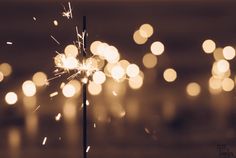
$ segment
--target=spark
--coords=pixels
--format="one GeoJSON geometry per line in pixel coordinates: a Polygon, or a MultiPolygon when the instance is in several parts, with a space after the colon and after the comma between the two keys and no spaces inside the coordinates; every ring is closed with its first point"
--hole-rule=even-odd
{"type": "Polygon", "coordinates": [[[59,45],[60,45],[60,43],[54,36],[50,35],[51,38],[59,45]]]}
{"type": "Polygon", "coordinates": [[[33,17],[33,20],[36,21],[37,20],[36,17],[33,17]]]}
{"type": "Polygon", "coordinates": [[[45,145],[47,140],[47,137],[44,137],[42,144],[43,145],[45,145]]]}
{"type": "Polygon", "coordinates": [[[55,117],[56,122],[57,121],[61,121],[60,120],[62,116],[61,113],[58,113],[55,117]]]}
{"type": "Polygon", "coordinates": [[[34,113],[40,108],[40,104],[39,106],[37,106],[35,110],[32,112],[34,113]]]}
{"type": "Polygon", "coordinates": [[[151,134],[148,128],[144,128],[144,129],[147,134],[151,134]]]}
{"type": "Polygon", "coordinates": [[[86,150],[87,154],[89,152],[90,148],[90,146],[88,146],[86,150]]]}
{"type": "Polygon", "coordinates": [[[68,17],[66,18],[68,19],[72,18],[71,19],[73,18],[71,5],[69,1],[68,4],[68,6],[69,10],[66,10],[64,6],[64,12],[62,12],[62,16],[64,17],[68,17]]]}
{"type": "Polygon", "coordinates": [[[96,128],[96,123],[95,124],[94,122],[93,127],[96,128]]]}
{"type": "Polygon", "coordinates": [[[52,93],[51,92],[50,97],[53,97],[59,94],[58,93],[57,91],[52,93]]]}
{"type": "Polygon", "coordinates": [[[58,21],[56,20],[54,20],[53,23],[55,26],[58,26],[58,21]]]}
{"type": "Polygon", "coordinates": [[[115,96],[119,95],[114,91],[112,91],[112,94],[115,96]]]}
{"type": "Polygon", "coordinates": [[[8,45],[12,45],[14,43],[9,41],[5,43],[8,45]]]}
{"type": "Polygon", "coordinates": [[[63,81],[60,86],[60,87],[62,90],[65,85],[66,85],[63,81]]]}
{"type": "Polygon", "coordinates": [[[61,140],[63,138],[60,137],[57,139],[61,140]]]}

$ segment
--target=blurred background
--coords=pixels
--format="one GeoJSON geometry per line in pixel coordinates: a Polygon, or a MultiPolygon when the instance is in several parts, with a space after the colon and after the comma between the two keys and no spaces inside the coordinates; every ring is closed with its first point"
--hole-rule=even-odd
{"type": "Polygon", "coordinates": [[[80,33],[82,25],[82,16],[87,15],[88,37],[88,52],[100,56],[99,53],[106,52],[107,48],[111,48],[113,55],[108,61],[100,59],[100,65],[106,75],[105,79],[100,76],[92,78],[88,86],[88,136],[90,148],[88,152],[88,158],[112,157],[117,158],[154,158],[158,157],[171,158],[175,157],[188,158],[232,157],[236,150],[235,101],[235,86],[236,10],[236,1],[230,0],[132,0],[125,1],[119,0],[108,1],[104,0],[92,0],[70,1],[73,13],[73,19],[70,18],[68,1],[40,0],[31,0],[16,1],[1,0],[0,5],[0,138],[0,158],[48,158],[52,157],[61,158],[82,158],[82,144],[81,109],[82,101],[80,80],[66,80],[70,74],[66,74],[59,78],[53,79],[55,67],[58,63],[55,57],[57,52],[64,53],[65,48],[76,40],[75,26],[78,26],[80,33]],[[222,145],[221,151],[217,145],[222,145]]]}

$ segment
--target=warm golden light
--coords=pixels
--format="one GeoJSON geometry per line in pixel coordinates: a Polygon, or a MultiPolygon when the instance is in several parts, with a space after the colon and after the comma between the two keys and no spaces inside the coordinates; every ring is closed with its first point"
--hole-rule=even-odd
{"type": "Polygon", "coordinates": [[[105,74],[101,71],[96,71],[93,75],[93,81],[97,84],[103,84],[105,82],[106,78],[105,74]]]}
{"type": "Polygon", "coordinates": [[[215,90],[220,89],[221,89],[221,79],[217,78],[212,76],[209,80],[209,86],[210,88],[215,90]]]}
{"type": "Polygon", "coordinates": [[[36,86],[40,86],[38,87],[46,85],[47,81],[47,75],[43,72],[38,72],[34,74],[32,79],[36,86]]]}
{"type": "Polygon", "coordinates": [[[164,47],[163,43],[159,41],[155,41],[157,42],[152,43],[150,48],[152,53],[155,55],[161,55],[164,51],[165,48],[164,47]]]}
{"type": "Polygon", "coordinates": [[[140,70],[138,66],[135,64],[132,64],[128,65],[128,66],[126,70],[126,74],[130,77],[134,77],[138,75],[140,70]]]}
{"type": "Polygon", "coordinates": [[[227,92],[232,91],[233,90],[235,85],[234,86],[234,81],[233,80],[229,78],[225,78],[222,82],[222,89],[227,92]]]}
{"type": "Polygon", "coordinates": [[[152,26],[149,24],[143,24],[142,26],[141,24],[140,30],[139,28],[140,34],[141,36],[145,38],[147,38],[151,37],[154,31],[152,26]]]}
{"type": "Polygon", "coordinates": [[[98,55],[98,51],[97,50],[100,43],[101,45],[101,42],[99,41],[94,41],[90,46],[90,50],[92,54],[97,55],[98,55]]]}
{"type": "Polygon", "coordinates": [[[63,66],[64,68],[69,69],[74,69],[78,67],[78,62],[76,58],[71,56],[70,57],[66,57],[63,61],[62,59],[63,66]]]}
{"type": "Polygon", "coordinates": [[[71,84],[69,83],[67,84],[63,87],[62,92],[65,97],[69,98],[74,96],[76,92],[76,88],[71,84]]]}
{"type": "Polygon", "coordinates": [[[36,87],[33,81],[29,80],[28,80],[24,82],[22,86],[22,90],[25,96],[26,96],[30,97],[35,95],[36,93],[36,87]]]}
{"type": "Polygon", "coordinates": [[[117,65],[113,67],[112,66],[111,73],[112,78],[116,79],[114,80],[119,80],[120,79],[125,75],[125,71],[124,70],[120,65],[117,65]]]}
{"type": "MultiPolygon", "coordinates": [[[[81,93],[81,87],[82,87],[80,82],[77,80],[72,80],[68,83],[71,85],[75,88],[75,93],[78,95],[82,94],[81,93]]],[[[63,85],[63,87],[64,87],[64,86],[63,85]]]]}
{"type": "Polygon", "coordinates": [[[5,96],[5,100],[7,104],[12,105],[16,103],[18,99],[17,94],[13,92],[8,92],[5,96]]]}
{"type": "Polygon", "coordinates": [[[168,82],[172,82],[176,80],[177,76],[177,72],[173,69],[171,68],[169,68],[165,70],[163,74],[164,79],[168,82]]]}
{"type": "Polygon", "coordinates": [[[136,44],[141,45],[145,43],[146,43],[147,39],[148,38],[143,37],[140,32],[139,30],[138,30],[134,32],[133,36],[133,40],[134,40],[136,44]]]}
{"type": "Polygon", "coordinates": [[[204,41],[202,45],[202,47],[204,51],[204,52],[209,54],[210,53],[214,53],[212,52],[216,49],[216,45],[214,41],[210,39],[208,39],[204,41]]]}
{"type": "Polygon", "coordinates": [[[143,83],[143,77],[142,79],[141,75],[138,75],[135,77],[130,78],[128,83],[129,83],[130,88],[134,89],[138,89],[142,87],[143,83]]]}
{"type": "Polygon", "coordinates": [[[120,62],[119,60],[119,64],[125,71],[130,64],[129,61],[125,60],[121,60],[120,62]]]}
{"type": "Polygon", "coordinates": [[[96,95],[100,94],[102,90],[102,86],[99,84],[97,84],[93,82],[89,82],[88,87],[88,92],[92,95],[96,95]]]}
{"type": "Polygon", "coordinates": [[[223,59],[224,59],[223,50],[222,48],[216,48],[213,54],[215,60],[217,61],[223,59]]]}
{"type": "Polygon", "coordinates": [[[120,55],[117,49],[118,48],[116,48],[113,46],[109,46],[104,50],[103,54],[104,53],[105,58],[108,62],[113,64],[118,62],[120,58],[120,55]]]}
{"type": "Polygon", "coordinates": [[[217,61],[216,65],[219,72],[224,73],[228,71],[230,67],[230,65],[228,61],[222,59],[218,61],[217,61]]]}
{"type": "Polygon", "coordinates": [[[232,60],[235,56],[235,49],[234,48],[230,46],[227,46],[223,48],[223,55],[226,60],[232,60]]]}
{"type": "Polygon", "coordinates": [[[98,55],[103,58],[105,57],[105,53],[106,53],[109,46],[107,43],[102,42],[100,43],[99,43],[96,50],[96,54],[94,55],[98,55]]]}
{"type": "Polygon", "coordinates": [[[8,76],[12,73],[12,68],[10,64],[6,63],[2,63],[0,66],[0,70],[3,74],[3,75],[7,77],[8,76]]]}
{"type": "Polygon", "coordinates": [[[2,72],[0,70],[0,81],[1,83],[4,79],[4,76],[2,72]]]}
{"type": "Polygon", "coordinates": [[[66,101],[66,102],[63,107],[63,117],[64,117],[66,121],[73,121],[75,119],[77,110],[76,109],[76,105],[72,102],[70,101],[66,101]]]}
{"type": "Polygon", "coordinates": [[[66,47],[64,51],[66,56],[69,57],[74,57],[75,58],[78,54],[78,48],[74,45],[70,45],[66,46],[66,47]]]}
{"type": "Polygon", "coordinates": [[[148,68],[154,68],[157,64],[157,57],[151,53],[148,53],[144,55],[142,60],[145,67],[148,68]]]}
{"type": "Polygon", "coordinates": [[[198,96],[200,94],[201,90],[201,88],[199,84],[195,82],[192,82],[188,84],[186,88],[186,91],[188,95],[193,96],[198,96]]]}

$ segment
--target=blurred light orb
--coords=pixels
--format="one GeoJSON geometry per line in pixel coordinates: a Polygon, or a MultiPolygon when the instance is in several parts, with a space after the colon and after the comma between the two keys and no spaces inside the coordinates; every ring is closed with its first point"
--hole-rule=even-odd
{"type": "Polygon", "coordinates": [[[37,72],[33,75],[32,79],[35,84],[35,85],[40,87],[45,85],[47,82],[47,75],[43,72],[37,72]]]}
{"type": "Polygon", "coordinates": [[[226,60],[232,60],[235,56],[235,49],[234,48],[230,46],[227,46],[223,48],[223,55],[226,60]]]}
{"type": "Polygon", "coordinates": [[[209,54],[210,53],[214,53],[212,52],[216,49],[216,45],[214,41],[210,39],[208,39],[204,41],[202,45],[202,47],[205,53],[209,54]]]}
{"type": "Polygon", "coordinates": [[[150,48],[152,53],[155,55],[161,55],[164,51],[165,48],[164,47],[163,43],[159,41],[154,42],[152,43],[150,48]]]}
{"type": "Polygon", "coordinates": [[[71,84],[69,83],[67,84],[63,87],[62,92],[65,97],[69,98],[74,96],[76,92],[76,88],[71,84]]]}
{"type": "Polygon", "coordinates": [[[129,61],[125,60],[121,60],[120,62],[119,60],[119,64],[125,71],[130,64],[129,61]]]}
{"type": "Polygon", "coordinates": [[[192,82],[188,84],[186,88],[186,91],[189,96],[198,96],[200,94],[201,90],[201,88],[199,84],[195,82],[192,82]]]}
{"type": "Polygon", "coordinates": [[[10,64],[6,63],[2,63],[0,66],[0,70],[6,78],[7,76],[11,75],[12,71],[12,68],[10,64]]]}
{"type": "Polygon", "coordinates": [[[28,80],[24,82],[22,86],[22,90],[25,96],[30,97],[34,96],[36,93],[36,86],[34,82],[30,80],[28,80]]]}
{"type": "Polygon", "coordinates": [[[106,53],[109,46],[107,43],[102,42],[98,44],[96,51],[96,55],[100,55],[98,56],[105,58],[105,53],[106,53]]]}
{"type": "Polygon", "coordinates": [[[129,78],[129,82],[128,83],[130,87],[130,88],[134,89],[138,89],[142,87],[143,83],[143,78],[139,75],[137,75],[137,76],[129,78]]]}
{"type": "Polygon", "coordinates": [[[1,83],[4,79],[4,76],[2,72],[0,70],[0,81],[1,83]]]}
{"type": "Polygon", "coordinates": [[[217,78],[213,76],[209,79],[209,86],[210,88],[215,90],[220,89],[221,89],[221,79],[217,78]]]}
{"type": "Polygon", "coordinates": [[[141,34],[139,30],[138,30],[134,32],[133,37],[134,42],[139,45],[145,44],[147,40],[147,38],[143,37],[141,34]]]}
{"type": "Polygon", "coordinates": [[[72,45],[68,45],[66,46],[64,51],[66,56],[69,57],[75,57],[73,58],[77,57],[78,53],[78,48],[76,46],[71,44],[72,45]]]}
{"type": "Polygon", "coordinates": [[[64,54],[57,54],[54,58],[54,62],[57,67],[63,67],[63,60],[65,60],[65,58],[66,58],[64,54]]]}
{"type": "Polygon", "coordinates": [[[229,62],[223,59],[222,59],[218,61],[217,62],[216,64],[218,65],[216,65],[219,72],[224,73],[228,71],[230,67],[230,66],[229,62]]]}
{"type": "Polygon", "coordinates": [[[98,46],[103,42],[99,41],[95,41],[91,43],[93,44],[90,45],[90,50],[92,54],[97,55],[98,55],[98,50],[97,52],[98,46]]]}
{"type": "Polygon", "coordinates": [[[13,92],[8,92],[5,96],[5,100],[7,104],[12,105],[16,103],[18,99],[17,94],[13,92]]]}
{"type": "Polygon", "coordinates": [[[233,90],[235,85],[234,86],[234,81],[230,78],[225,78],[222,82],[222,89],[227,92],[232,91],[233,90]]]}
{"type": "Polygon", "coordinates": [[[122,78],[125,74],[125,72],[123,68],[119,65],[115,65],[117,66],[112,67],[111,71],[111,75],[113,79],[118,80],[122,78]]]}
{"type": "Polygon", "coordinates": [[[138,66],[135,64],[132,64],[128,65],[128,66],[126,70],[126,74],[130,77],[134,77],[138,75],[140,70],[138,66]]]}
{"type": "Polygon", "coordinates": [[[89,82],[88,87],[88,92],[92,95],[99,95],[101,93],[102,89],[102,88],[101,84],[97,84],[93,82],[89,82]]]}
{"type": "Polygon", "coordinates": [[[217,61],[223,59],[224,59],[223,50],[222,48],[216,48],[214,52],[213,53],[214,59],[217,61]]]}
{"type": "Polygon", "coordinates": [[[170,82],[171,82],[175,81],[177,77],[177,73],[174,69],[170,68],[169,68],[165,70],[163,74],[163,76],[165,80],[165,81],[170,82]]]}
{"type": "Polygon", "coordinates": [[[151,53],[148,53],[144,55],[142,60],[145,67],[148,68],[154,68],[157,64],[157,57],[151,53]]]}
{"type": "Polygon", "coordinates": [[[118,62],[120,58],[120,55],[117,49],[117,48],[114,47],[114,46],[111,46],[107,47],[106,51],[104,53],[105,58],[108,62],[113,64],[118,62]]]}
{"type": "Polygon", "coordinates": [[[67,69],[74,69],[78,67],[78,60],[74,57],[70,56],[72,57],[68,57],[64,59],[66,60],[63,60],[63,67],[67,69]]]}
{"type": "Polygon", "coordinates": [[[101,71],[97,71],[93,74],[93,78],[92,76],[94,82],[97,84],[102,84],[106,81],[106,77],[104,73],[101,71]]]}
{"type": "MultiPolygon", "coordinates": [[[[80,94],[81,90],[81,83],[77,80],[73,79],[75,80],[72,80],[68,83],[70,84],[75,88],[75,92],[76,94],[80,94]]],[[[63,87],[64,87],[64,86],[63,85],[63,87]]]]}
{"type": "Polygon", "coordinates": [[[145,38],[148,38],[152,36],[154,31],[152,26],[149,24],[144,24],[142,25],[141,25],[139,29],[140,33],[141,36],[145,38]]]}

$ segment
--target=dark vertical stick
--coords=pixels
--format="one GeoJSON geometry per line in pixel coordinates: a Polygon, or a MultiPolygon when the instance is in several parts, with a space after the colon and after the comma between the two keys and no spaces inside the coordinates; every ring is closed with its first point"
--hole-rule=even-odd
{"type": "MultiPolygon", "coordinates": [[[[83,158],[87,158],[87,151],[86,153],[87,147],[87,107],[86,103],[87,97],[86,92],[87,94],[87,83],[83,83],[83,158]]],[[[83,47],[82,54],[84,59],[82,60],[85,60],[86,54],[86,33],[87,35],[86,30],[86,16],[83,16],[83,47]]]]}

